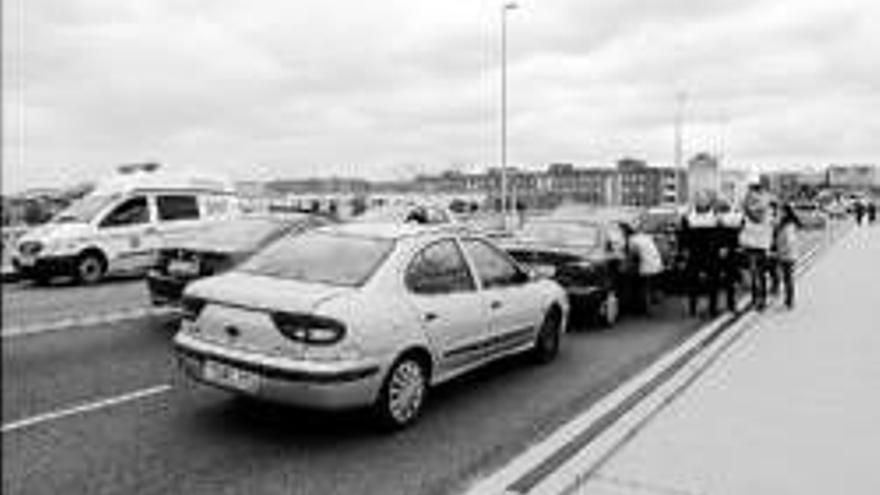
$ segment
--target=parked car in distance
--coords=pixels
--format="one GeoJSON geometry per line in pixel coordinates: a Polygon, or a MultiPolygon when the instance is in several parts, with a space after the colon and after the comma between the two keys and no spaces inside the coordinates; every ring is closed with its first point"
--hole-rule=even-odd
{"type": "Polygon", "coordinates": [[[502,243],[503,248],[520,262],[530,267],[537,273],[554,279],[564,287],[570,299],[573,321],[596,318],[603,326],[613,326],[619,318],[623,288],[621,272],[625,256],[625,238],[619,223],[623,221],[632,221],[633,211],[601,210],[586,208],[565,208],[545,216],[530,218],[517,233],[502,243]]]}
{"type": "Polygon", "coordinates": [[[816,230],[825,229],[827,222],[826,214],[818,204],[814,202],[804,201],[792,203],[794,210],[804,229],[811,230],[816,230]]]}
{"type": "Polygon", "coordinates": [[[179,305],[185,287],[193,280],[226,271],[277,239],[331,223],[327,217],[302,213],[279,216],[244,217],[217,223],[205,229],[191,239],[158,250],[154,264],[147,272],[146,281],[151,300],[154,305],[179,305]]]}
{"type": "Polygon", "coordinates": [[[229,272],[192,283],[184,295],[184,318],[174,340],[181,367],[195,380],[239,394],[283,401],[296,405],[328,409],[369,406],[380,423],[396,429],[407,426],[417,419],[430,388],[497,358],[520,352],[531,352],[538,361],[550,361],[557,355],[569,310],[564,290],[552,280],[533,277],[508,255],[485,238],[440,226],[351,223],[331,226],[280,239],[229,272]]]}
{"type": "Polygon", "coordinates": [[[848,217],[849,213],[846,205],[839,201],[832,201],[823,205],[822,210],[827,214],[829,218],[836,219],[844,219],[848,217]]]}
{"type": "Polygon", "coordinates": [[[455,214],[447,207],[433,203],[424,203],[412,201],[410,202],[374,207],[351,219],[352,222],[361,223],[413,223],[425,225],[454,225],[458,224],[455,214]]]}

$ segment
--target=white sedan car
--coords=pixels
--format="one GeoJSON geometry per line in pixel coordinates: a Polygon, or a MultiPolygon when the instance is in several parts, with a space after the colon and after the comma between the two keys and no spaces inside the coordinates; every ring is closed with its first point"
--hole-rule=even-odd
{"type": "Polygon", "coordinates": [[[550,279],[533,277],[488,240],[453,229],[402,224],[349,224],[329,227],[278,240],[231,272],[194,282],[187,288],[183,302],[185,315],[174,341],[182,368],[196,380],[237,393],[285,401],[297,405],[330,409],[371,406],[380,421],[393,428],[405,427],[418,417],[430,387],[503,356],[528,351],[541,363],[555,358],[569,313],[565,291],[550,279]]]}

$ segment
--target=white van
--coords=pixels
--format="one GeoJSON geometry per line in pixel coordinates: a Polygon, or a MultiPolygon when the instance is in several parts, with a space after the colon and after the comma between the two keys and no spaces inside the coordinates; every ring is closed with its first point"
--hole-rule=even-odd
{"type": "Polygon", "coordinates": [[[59,213],[48,223],[32,229],[18,240],[13,257],[13,265],[22,277],[44,283],[57,275],[70,275],[82,283],[96,283],[108,274],[141,273],[152,264],[155,251],[162,246],[189,239],[211,223],[242,215],[241,206],[231,187],[219,181],[201,178],[152,173],[114,178],[100,185],[90,194],[59,213]]]}

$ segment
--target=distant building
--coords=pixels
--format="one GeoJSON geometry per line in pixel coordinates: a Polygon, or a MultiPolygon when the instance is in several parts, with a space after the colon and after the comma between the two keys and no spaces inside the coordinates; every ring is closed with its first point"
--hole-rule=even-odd
{"type": "Polygon", "coordinates": [[[876,165],[861,164],[857,165],[832,165],[827,168],[827,182],[830,187],[840,189],[863,190],[880,187],[880,172],[876,165]]]}
{"type": "Polygon", "coordinates": [[[717,158],[707,153],[699,153],[688,161],[688,188],[689,200],[692,201],[699,193],[707,193],[711,195],[715,195],[719,193],[720,182],[719,167],[717,158]]]}

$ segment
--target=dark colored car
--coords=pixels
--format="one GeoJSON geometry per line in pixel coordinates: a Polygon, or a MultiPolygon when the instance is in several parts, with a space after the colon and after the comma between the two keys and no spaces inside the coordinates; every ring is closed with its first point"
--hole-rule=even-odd
{"type": "Polygon", "coordinates": [[[619,222],[634,222],[632,213],[628,211],[585,209],[564,209],[546,216],[529,219],[512,237],[501,242],[502,246],[518,261],[528,266],[537,274],[551,277],[566,289],[570,300],[572,320],[596,319],[605,326],[611,326],[616,322],[620,312],[621,300],[627,298],[622,276],[622,270],[625,259],[625,238],[619,222]]]}
{"type": "Polygon", "coordinates": [[[213,225],[200,234],[196,240],[162,248],[158,253],[155,265],[149,269],[146,279],[151,300],[154,305],[178,305],[186,285],[196,279],[221,273],[236,265],[275,240],[287,235],[292,235],[333,222],[326,217],[306,214],[289,214],[277,217],[253,217],[230,220],[213,225]]]}

